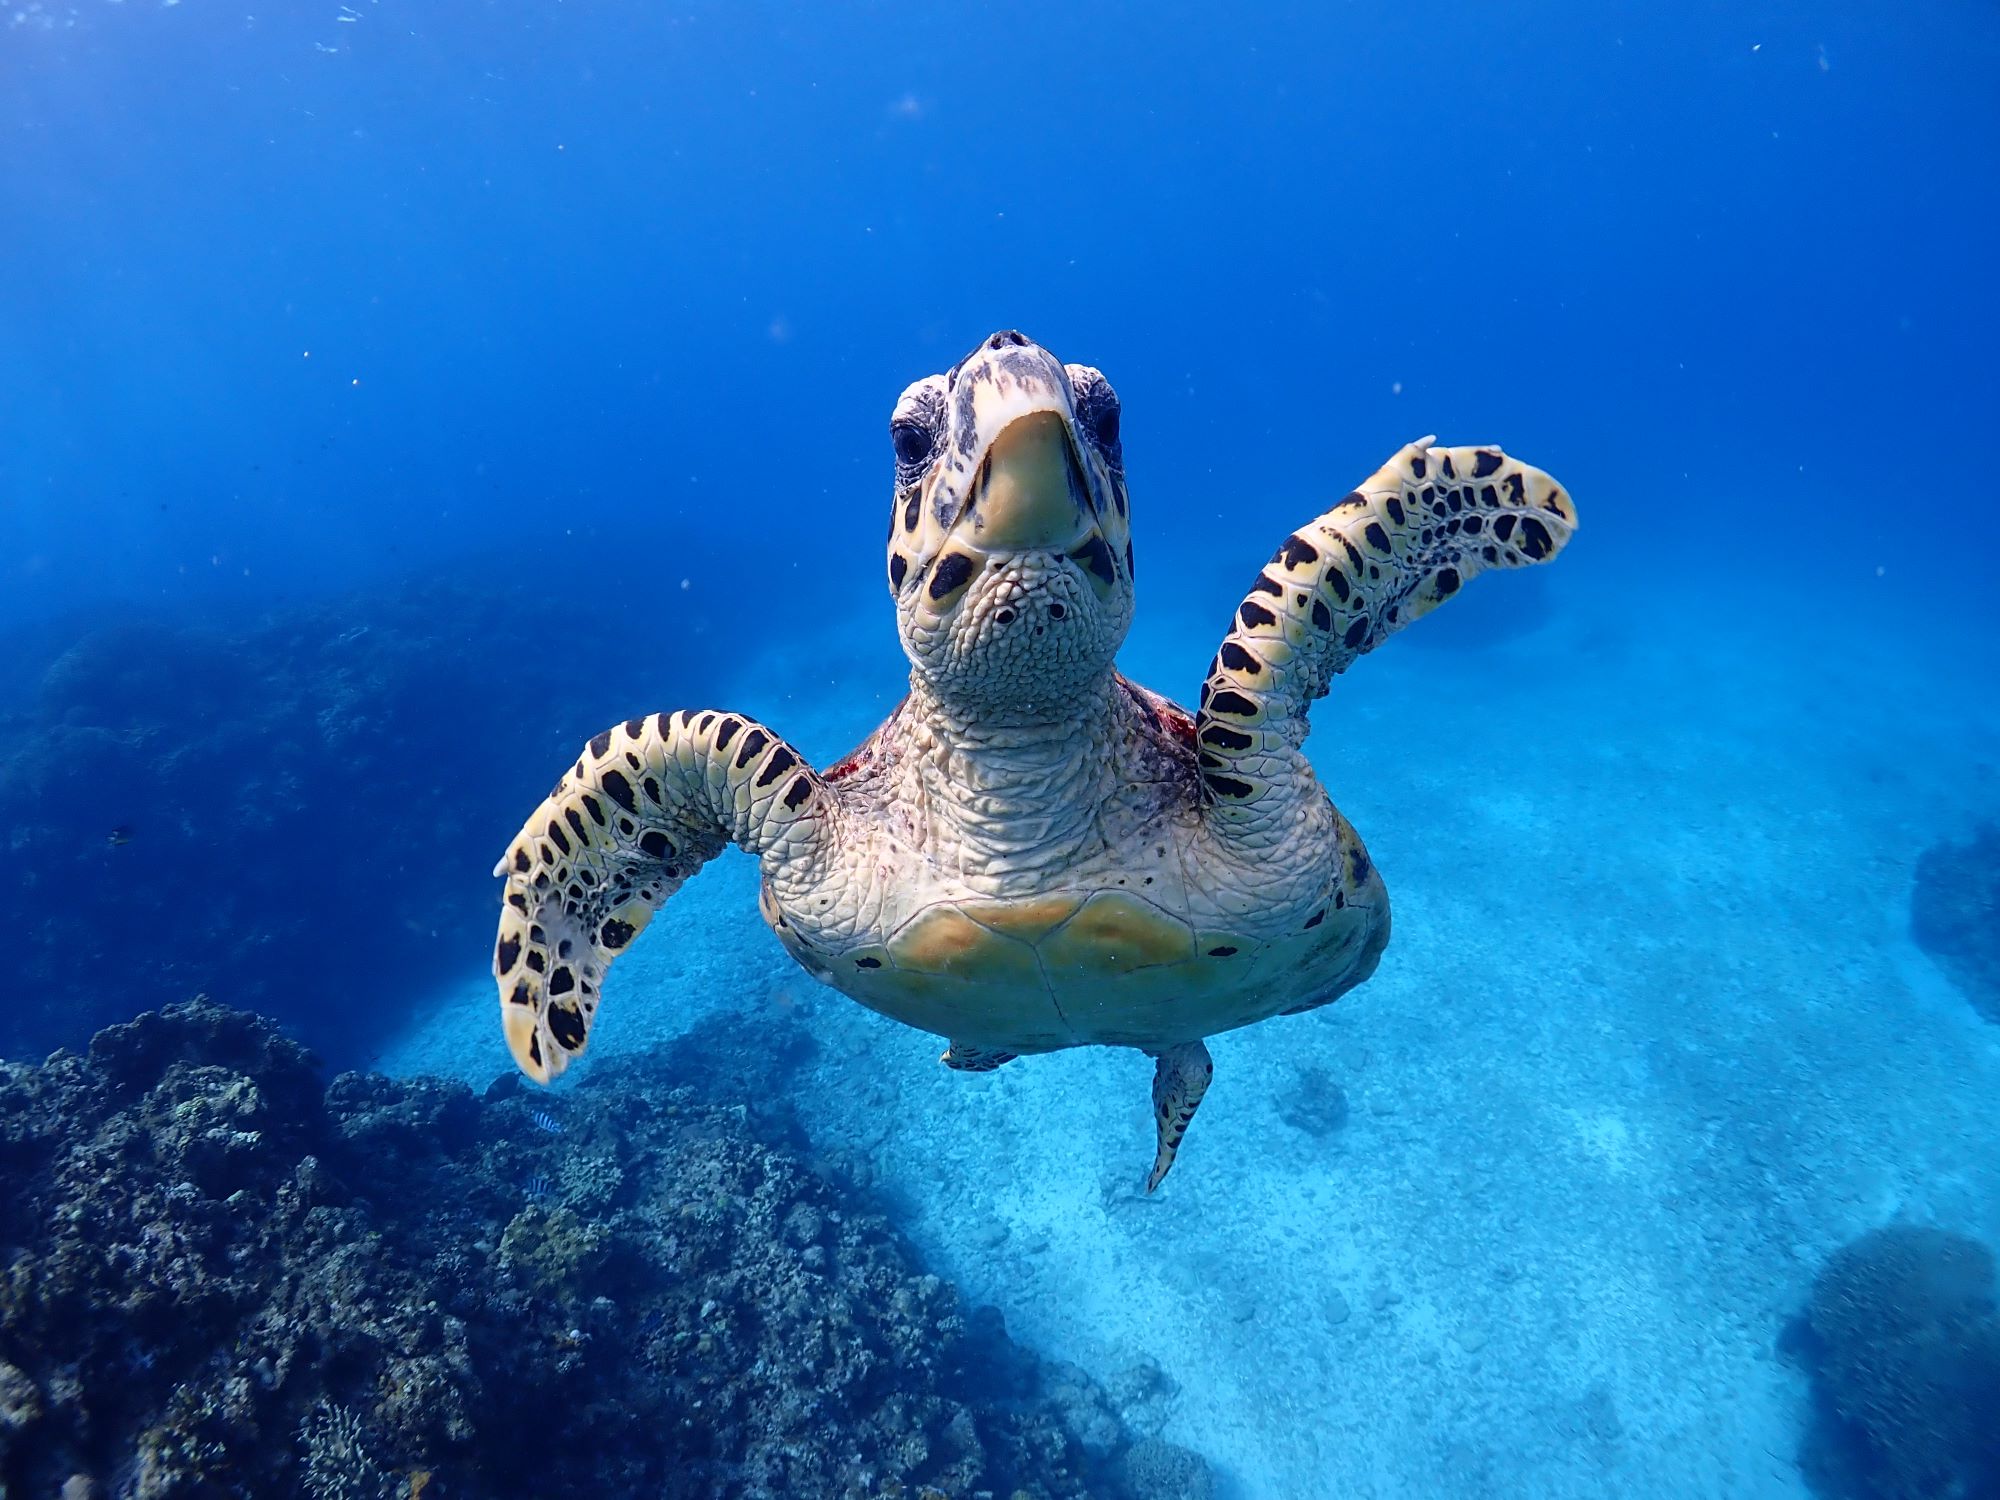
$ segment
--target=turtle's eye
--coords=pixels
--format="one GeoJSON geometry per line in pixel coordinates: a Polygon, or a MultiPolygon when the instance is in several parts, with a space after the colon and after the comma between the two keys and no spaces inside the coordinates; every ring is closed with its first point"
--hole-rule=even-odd
{"type": "Polygon", "coordinates": [[[1120,402],[1108,382],[1095,370],[1072,366],[1071,375],[1075,398],[1075,409],[1080,423],[1097,446],[1108,456],[1116,455],[1120,433],[1120,402]]]}
{"type": "Polygon", "coordinates": [[[900,420],[892,423],[891,432],[893,448],[899,465],[911,468],[919,467],[929,459],[933,448],[933,440],[930,429],[918,421],[900,420]]]}
{"type": "Polygon", "coordinates": [[[1107,394],[1087,405],[1083,415],[1097,441],[1107,449],[1117,447],[1120,431],[1120,407],[1115,397],[1107,394]]]}

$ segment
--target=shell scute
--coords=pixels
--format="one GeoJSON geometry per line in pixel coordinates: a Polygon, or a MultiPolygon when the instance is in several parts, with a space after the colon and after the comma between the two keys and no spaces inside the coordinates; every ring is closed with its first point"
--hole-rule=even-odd
{"type": "Polygon", "coordinates": [[[1040,984],[996,986],[983,977],[934,974],[902,969],[888,969],[851,980],[845,991],[881,1013],[915,1027],[973,1045],[1015,1052],[1049,1051],[1073,1045],[1075,1037],[1053,1005],[1046,988],[1040,984]]]}
{"type": "Polygon", "coordinates": [[[908,921],[889,939],[887,950],[896,968],[917,973],[960,978],[974,978],[989,983],[1020,983],[1042,988],[1042,976],[1032,946],[975,921],[955,902],[932,906],[908,921]]]}
{"type": "Polygon", "coordinates": [[[1080,893],[1056,893],[1019,900],[966,900],[958,908],[973,921],[995,932],[1031,944],[1037,944],[1051,932],[1072,918],[1083,904],[1084,898],[1080,893]]]}
{"type": "Polygon", "coordinates": [[[1120,891],[1099,891],[1084,901],[1074,916],[1037,945],[1043,964],[1052,978],[1111,976],[1146,967],[1187,962],[1195,956],[1195,934],[1188,924],[1146,899],[1120,891]]]}

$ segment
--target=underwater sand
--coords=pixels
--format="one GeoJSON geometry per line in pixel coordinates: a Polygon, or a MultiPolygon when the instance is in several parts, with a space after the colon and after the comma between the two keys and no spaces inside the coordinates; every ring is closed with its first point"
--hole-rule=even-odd
{"type": "MultiPolygon", "coordinates": [[[[1217,1077],[1170,1180],[1153,1200],[1139,1190],[1153,1151],[1146,1058],[1094,1049],[1020,1061],[984,1077],[943,1070],[938,1041],[877,1018],[797,972],[755,915],[755,865],[732,853],[685,888],[613,973],[591,1055],[641,1052],[721,1009],[805,1023],[823,1044],[796,1102],[816,1144],[864,1157],[938,1271],[1002,1310],[1013,1335],[1107,1379],[1150,1360],[1179,1390],[1129,1415],[1209,1457],[1228,1496],[1806,1496],[1795,1462],[1807,1384],[1773,1349],[1823,1258],[1842,1243],[1899,1215],[2000,1243],[2000,1037],[1908,937],[1909,885],[1921,849],[2000,812],[2000,666],[1994,648],[1914,609],[1871,613],[1716,582],[1710,608],[1654,578],[1606,598],[1565,593],[1537,633],[1473,651],[1398,640],[1356,667],[1317,708],[1309,751],[1390,883],[1397,933],[1376,979],[1335,1006],[1211,1040],[1217,1077]],[[1346,1093],[1347,1120],[1307,1129],[1330,1081],[1346,1093]]],[[[729,705],[767,717],[824,765],[874,725],[899,691],[887,610],[872,599],[864,615],[749,673],[729,705]],[[860,672],[868,687],[844,705],[823,694],[860,672]]],[[[510,1070],[481,954],[461,990],[435,997],[381,1065],[486,1080],[510,1070]]],[[[1222,623],[1147,597],[1121,667],[1186,702],[1222,623]]],[[[557,1089],[589,1088],[588,1058],[557,1089]]]]}

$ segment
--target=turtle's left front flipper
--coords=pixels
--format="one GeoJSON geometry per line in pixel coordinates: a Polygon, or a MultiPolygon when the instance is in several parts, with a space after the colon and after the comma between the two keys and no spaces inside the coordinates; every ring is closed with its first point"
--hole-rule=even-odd
{"type": "Polygon", "coordinates": [[[1261,823],[1280,831],[1310,775],[1299,749],[1307,732],[1306,710],[1355,659],[1445,601],[1480,571],[1544,563],[1563,549],[1578,521],[1569,495],[1550,476],[1491,447],[1437,447],[1427,438],[1408,445],[1338,505],[1289,536],[1260,572],[1210,667],[1200,698],[1196,747],[1213,818],[1246,834],[1261,823]]]}
{"type": "Polygon", "coordinates": [[[583,1050],[599,1002],[604,973],[674,891],[729,842],[802,876],[827,851],[834,808],[831,790],[786,742],[747,717],[712,711],[660,713],[597,734],[514,839],[493,873],[507,879],[493,966],[507,1041],[520,1068],[545,1083],[583,1050]]]}

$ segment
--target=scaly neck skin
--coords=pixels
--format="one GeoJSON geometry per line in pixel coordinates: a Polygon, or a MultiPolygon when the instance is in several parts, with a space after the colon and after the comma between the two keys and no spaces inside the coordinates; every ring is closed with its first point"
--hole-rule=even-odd
{"type": "Polygon", "coordinates": [[[905,789],[923,812],[927,845],[934,857],[975,889],[990,895],[1026,894],[1046,883],[1041,877],[1096,853],[1102,839],[1096,816],[1115,773],[1114,739],[1122,700],[1109,669],[1086,689],[1058,704],[1005,710],[942,699],[915,673],[904,712],[916,751],[904,761],[909,779],[905,789]]]}

